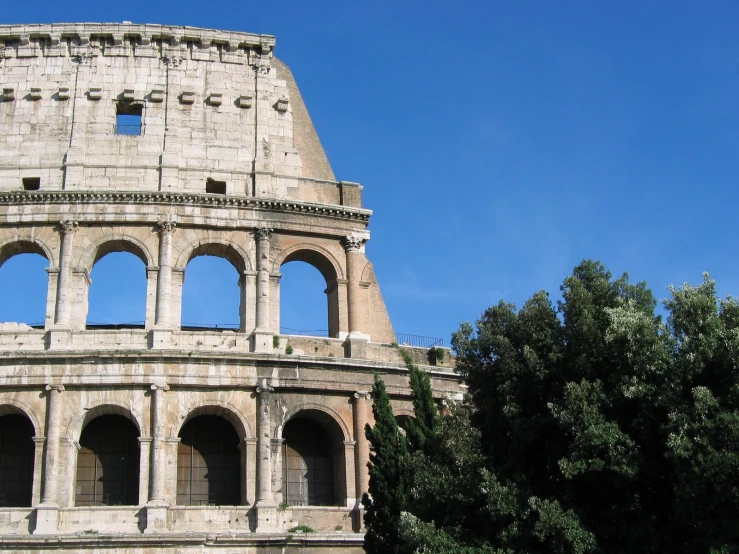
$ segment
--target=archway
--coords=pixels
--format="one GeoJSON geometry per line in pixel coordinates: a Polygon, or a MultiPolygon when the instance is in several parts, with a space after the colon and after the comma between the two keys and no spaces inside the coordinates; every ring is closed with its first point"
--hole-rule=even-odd
{"type": "Polygon", "coordinates": [[[214,415],[201,415],[193,418],[184,425],[179,433],[180,441],[178,448],[177,471],[177,504],[189,506],[208,505],[241,505],[241,457],[239,449],[240,439],[232,424],[224,418],[214,415]]]}
{"type": "Polygon", "coordinates": [[[5,291],[0,307],[0,322],[14,322],[23,323],[36,327],[41,327],[45,325],[48,289],[48,274],[46,270],[49,265],[45,252],[42,248],[34,243],[24,241],[11,245],[7,245],[0,249],[0,290],[5,291]]]}
{"type": "Polygon", "coordinates": [[[320,272],[314,267],[307,263],[301,262],[289,262],[281,265],[280,292],[280,334],[318,336],[329,336],[329,328],[328,303],[326,283],[320,272]]]}
{"type": "Polygon", "coordinates": [[[339,426],[328,414],[315,410],[305,410],[298,413],[285,424],[282,433],[283,500],[289,505],[338,506],[344,505],[346,497],[345,462],[343,435],[339,426]]]}
{"type": "Polygon", "coordinates": [[[0,417],[0,507],[30,507],[32,502],[33,471],[34,465],[34,445],[33,441],[34,431],[33,425],[26,415],[11,413],[0,417]]]}
{"type": "Polygon", "coordinates": [[[92,419],[83,429],[79,441],[80,447],[77,458],[77,469],[75,506],[139,505],[139,472],[140,454],[137,428],[131,420],[119,415],[107,414],[92,419]]]}
{"type": "Polygon", "coordinates": [[[92,269],[88,298],[87,328],[130,327],[143,327],[145,323],[147,290],[146,265],[139,253],[117,250],[108,251],[97,258],[92,269]]]}
{"type": "Polygon", "coordinates": [[[191,330],[206,329],[239,329],[242,325],[242,303],[241,276],[238,269],[229,258],[209,254],[195,253],[186,266],[182,291],[182,328],[191,330]]]}
{"type": "Polygon", "coordinates": [[[314,246],[301,244],[295,246],[284,253],[284,257],[278,263],[283,276],[280,280],[280,329],[287,334],[303,334],[315,336],[327,336],[335,338],[339,336],[340,322],[339,307],[341,294],[340,285],[339,265],[329,252],[314,246]]]}

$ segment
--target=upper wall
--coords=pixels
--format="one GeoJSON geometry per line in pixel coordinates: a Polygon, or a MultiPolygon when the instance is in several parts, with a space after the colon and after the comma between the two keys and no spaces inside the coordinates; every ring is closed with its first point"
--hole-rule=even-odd
{"type": "Polygon", "coordinates": [[[241,197],[264,197],[361,207],[361,187],[353,183],[337,183],[289,68],[272,56],[275,40],[273,36],[156,25],[108,24],[0,25],[0,190],[22,190],[24,178],[40,179],[40,190],[158,191],[206,194],[206,181],[226,182],[225,195],[241,197]],[[141,111],[141,135],[116,134],[116,111],[141,111]]]}

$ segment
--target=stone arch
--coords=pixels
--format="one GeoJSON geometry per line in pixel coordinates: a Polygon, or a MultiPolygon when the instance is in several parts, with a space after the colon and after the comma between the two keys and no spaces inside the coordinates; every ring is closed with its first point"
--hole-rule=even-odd
{"type": "Polygon", "coordinates": [[[282,433],[285,426],[288,422],[301,412],[321,412],[326,417],[318,417],[317,422],[324,424],[329,421],[329,429],[336,433],[336,439],[344,442],[353,440],[349,427],[339,413],[327,406],[315,403],[304,403],[299,406],[287,412],[281,422],[275,429],[274,438],[282,438],[282,433]]]}
{"type": "Polygon", "coordinates": [[[301,261],[309,264],[319,270],[328,284],[337,279],[344,279],[344,273],[343,266],[329,250],[322,246],[313,243],[303,242],[291,246],[281,251],[274,261],[273,268],[273,273],[279,273],[279,268],[286,263],[293,261],[301,261]]]}
{"type": "Polygon", "coordinates": [[[53,259],[52,252],[54,251],[36,237],[30,237],[28,238],[16,238],[0,244],[0,267],[2,267],[6,261],[15,256],[20,254],[31,253],[41,255],[49,261],[50,267],[53,263],[53,259]]]}
{"type": "Polygon", "coordinates": [[[31,406],[21,401],[14,399],[7,399],[0,402],[0,417],[13,414],[25,416],[31,423],[34,429],[34,436],[38,437],[41,436],[39,432],[42,427],[40,419],[31,406]]]}
{"type": "Polygon", "coordinates": [[[131,236],[118,234],[106,237],[87,251],[80,265],[88,270],[92,270],[93,266],[101,259],[108,254],[115,252],[126,252],[134,255],[142,261],[145,267],[153,266],[153,256],[148,247],[141,241],[131,236]]]}
{"type": "Polygon", "coordinates": [[[89,410],[81,419],[81,426],[77,441],[77,449],[74,488],[74,506],[120,505],[135,506],[139,504],[140,496],[141,428],[136,418],[130,410],[114,404],[104,404],[89,410]]]}
{"type": "Polygon", "coordinates": [[[188,422],[196,417],[203,415],[213,415],[221,417],[231,423],[242,441],[245,439],[253,437],[252,433],[247,421],[237,409],[229,403],[223,404],[208,404],[196,407],[190,410],[181,422],[172,436],[178,436],[182,429],[188,422]]]}
{"type": "MultiPolygon", "coordinates": [[[[341,318],[341,305],[346,301],[343,292],[339,290],[339,281],[344,281],[344,271],[343,266],[327,248],[311,243],[298,243],[287,248],[278,254],[274,262],[273,273],[278,273],[282,265],[293,261],[304,262],[318,270],[322,275],[326,285],[325,289],[327,304],[326,320],[328,328],[328,336],[338,338],[342,329],[341,318]]],[[[279,329],[279,317],[275,327],[279,329]]]]}
{"type": "Polygon", "coordinates": [[[247,462],[244,440],[249,435],[248,427],[235,409],[231,406],[209,404],[192,409],[183,420],[178,430],[176,501],[176,505],[202,505],[203,503],[221,505],[243,505],[246,501],[246,486],[245,471],[247,462]]]}
{"type": "Polygon", "coordinates": [[[120,415],[130,420],[135,426],[140,437],[146,436],[142,432],[142,425],[140,419],[127,407],[121,404],[107,402],[95,406],[86,410],[80,415],[72,419],[68,425],[66,433],[66,437],[70,440],[78,442],[81,434],[86,425],[96,418],[103,415],[120,415]]]}
{"type": "Polygon", "coordinates": [[[348,429],[340,416],[334,411],[324,406],[313,404],[307,404],[294,411],[279,428],[282,454],[282,484],[283,500],[292,505],[306,505],[319,506],[323,505],[340,506],[345,505],[348,491],[346,470],[347,458],[348,429]]]}
{"type": "Polygon", "coordinates": [[[198,256],[206,255],[224,258],[234,266],[241,276],[244,271],[251,270],[251,266],[247,252],[237,245],[225,240],[210,237],[206,240],[200,239],[189,243],[181,247],[173,268],[184,271],[188,263],[194,258],[198,256]]]}

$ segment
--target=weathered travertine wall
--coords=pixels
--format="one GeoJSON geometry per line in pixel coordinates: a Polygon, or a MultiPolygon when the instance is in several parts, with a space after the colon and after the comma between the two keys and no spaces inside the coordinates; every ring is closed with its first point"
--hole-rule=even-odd
{"type": "MultiPolygon", "coordinates": [[[[0,25],[0,266],[15,254],[37,253],[49,260],[46,315],[43,329],[10,322],[0,323],[0,417],[20,413],[33,426],[31,505],[0,508],[0,551],[36,552],[50,548],[73,551],[137,553],[160,552],[317,552],[358,553],[362,551],[360,496],[367,489],[369,448],[363,430],[372,420],[370,392],[375,371],[384,377],[397,414],[412,415],[407,375],[374,270],[365,253],[371,212],[362,207],[360,184],[336,181],[289,68],[273,57],[275,37],[183,27],[121,24],[0,25]],[[137,504],[128,506],[76,506],[81,434],[89,423],[104,415],[119,415],[133,423],[138,443],[137,504]],[[239,440],[238,505],[178,505],[180,431],[192,420],[202,415],[218,416],[232,427],[239,440]],[[123,250],[140,258],[147,279],[146,321],[139,329],[89,328],[87,322],[89,281],[94,264],[107,254],[123,250]],[[182,286],[190,259],[205,254],[227,259],[240,274],[240,326],[234,330],[194,330],[181,327],[182,286]],[[310,421],[322,429],[331,450],[333,506],[285,505],[284,427],[296,420],[310,421]],[[295,261],[312,264],[326,281],[328,337],[280,336],[280,266],[295,261]],[[140,134],[117,134],[117,112],[141,112],[140,134]],[[318,531],[301,537],[286,530],[304,524],[318,531]]],[[[424,348],[408,349],[416,362],[430,372],[438,400],[460,398],[462,389],[449,355],[436,363],[424,348]]]]}

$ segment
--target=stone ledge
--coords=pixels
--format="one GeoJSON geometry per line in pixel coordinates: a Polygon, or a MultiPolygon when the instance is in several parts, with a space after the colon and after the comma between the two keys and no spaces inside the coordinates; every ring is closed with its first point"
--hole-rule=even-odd
{"type": "Polygon", "coordinates": [[[340,219],[357,220],[367,222],[372,214],[372,210],[335,205],[271,198],[235,197],[153,191],[147,192],[45,191],[41,192],[11,191],[13,192],[0,192],[0,205],[49,204],[93,204],[97,203],[114,204],[140,204],[147,205],[156,204],[229,207],[312,214],[340,219]]]}

